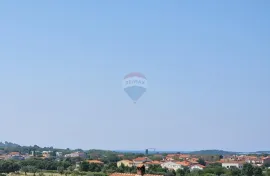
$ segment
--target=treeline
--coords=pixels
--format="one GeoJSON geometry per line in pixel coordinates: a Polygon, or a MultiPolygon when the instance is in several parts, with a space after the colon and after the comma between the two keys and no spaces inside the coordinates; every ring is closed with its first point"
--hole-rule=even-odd
{"type": "MultiPolygon", "coordinates": [[[[29,173],[34,173],[52,172],[56,172],[67,175],[71,174],[76,175],[86,175],[91,173],[94,176],[103,176],[108,175],[115,172],[126,173],[136,173],[136,167],[129,167],[122,165],[118,168],[116,162],[111,162],[104,164],[89,163],[79,158],[67,158],[57,161],[53,159],[43,159],[33,158],[21,161],[9,160],[0,160],[0,173],[7,173],[16,172],[20,171],[26,174],[29,173]]],[[[227,169],[222,167],[220,163],[217,163],[206,166],[203,170],[195,170],[191,171],[188,167],[185,167],[176,171],[171,171],[158,165],[151,165],[146,171],[146,173],[151,174],[155,174],[167,176],[270,176],[270,170],[265,167],[255,167],[250,164],[244,164],[243,169],[233,168],[227,169]]]]}

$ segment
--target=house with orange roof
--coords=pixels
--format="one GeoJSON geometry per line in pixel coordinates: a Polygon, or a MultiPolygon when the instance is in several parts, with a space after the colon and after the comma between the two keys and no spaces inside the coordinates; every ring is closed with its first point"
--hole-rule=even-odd
{"type": "Polygon", "coordinates": [[[187,161],[183,161],[181,162],[177,162],[175,163],[179,164],[184,167],[188,167],[191,166],[191,162],[187,161]]]}
{"type": "Polygon", "coordinates": [[[198,160],[200,159],[197,158],[192,158],[187,161],[191,162],[193,164],[198,164],[198,160]]]}
{"type": "Polygon", "coordinates": [[[149,166],[154,165],[161,165],[161,162],[159,161],[154,161],[150,162],[145,162],[144,164],[147,170],[149,167],[149,166]]]}
{"type": "Polygon", "coordinates": [[[12,156],[20,156],[20,152],[11,152],[7,155],[12,156]]]}
{"type": "Polygon", "coordinates": [[[137,166],[136,167],[140,164],[142,164],[148,162],[152,162],[152,160],[147,157],[139,157],[134,159],[133,160],[133,166],[137,166]]]}
{"type": "Polygon", "coordinates": [[[179,159],[183,159],[186,160],[190,158],[191,156],[188,154],[180,154],[179,157],[179,159]]]}

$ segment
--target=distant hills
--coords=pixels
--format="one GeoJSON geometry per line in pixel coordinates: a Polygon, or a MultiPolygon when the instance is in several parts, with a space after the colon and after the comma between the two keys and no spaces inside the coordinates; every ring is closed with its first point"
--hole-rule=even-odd
{"type": "Polygon", "coordinates": [[[232,155],[241,153],[239,152],[223,151],[224,150],[199,150],[201,151],[197,151],[189,152],[189,154],[200,155],[232,155]]]}
{"type": "MultiPolygon", "coordinates": [[[[270,151],[265,151],[247,152],[235,152],[231,151],[217,150],[213,149],[215,150],[208,150],[190,151],[187,152],[183,151],[154,151],[156,152],[149,151],[149,154],[160,153],[160,154],[165,153],[181,153],[197,155],[227,155],[244,154],[270,154],[270,151]]],[[[18,144],[10,142],[4,141],[6,142],[0,142],[0,149],[3,148],[8,147],[12,148],[17,147],[23,147],[18,144]]],[[[119,150],[114,151],[120,153],[132,153],[143,154],[146,152],[142,150],[141,151],[137,150],[138,151],[119,150]]],[[[82,149],[78,149],[76,150],[80,150],[82,149]]],[[[47,147],[43,148],[46,149],[47,147]]],[[[36,147],[38,147],[37,145],[36,147]]]]}

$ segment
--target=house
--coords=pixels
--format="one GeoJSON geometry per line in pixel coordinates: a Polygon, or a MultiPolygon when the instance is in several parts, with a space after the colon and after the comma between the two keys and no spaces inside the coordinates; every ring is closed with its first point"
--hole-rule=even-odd
{"type": "Polygon", "coordinates": [[[105,164],[101,161],[97,160],[88,160],[87,162],[90,164],[95,163],[93,164],[98,164],[102,165],[105,164]]]}
{"type": "Polygon", "coordinates": [[[133,161],[133,166],[137,166],[136,167],[141,164],[148,162],[152,162],[152,160],[147,157],[137,157],[139,158],[135,158],[133,161]]]}
{"type": "Polygon", "coordinates": [[[249,163],[259,166],[262,166],[264,164],[270,164],[270,157],[260,157],[262,158],[255,156],[250,156],[246,158],[246,162],[249,163]]]}
{"type": "Polygon", "coordinates": [[[159,161],[153,161],[151,162],[145,162],[144,164],[146,169],[150,168],[149,167],[149,166],[154,165],[161,165],[161,162],[159,161]]]}
{"type": "Polygon", "coordinates": [[[191,164],[191,162],[187,161],[184,161],[180,162],[174,162],[182,166],[183,167],[189,167],[191,164]]]}
{"type": "Polygon", "coordinates": [[[62,157],[63,155],[63,153],[61,152],[56,152],[56,157],[62,157]]]}
{"type": "Polygon", "coordinates": [[[198,164],[193,164],[195,165],[191,165],[190,168],[191,172],[193,170],[199,170],[197,169],[202,170],[206,167],[205,166],[198,164]]]}
{"type": "Polygon", "coordinates": [[[224,167],[228,169],[228,168],[232,168],[235,167],[240,169],[244,168],[243,167],[244,162],[240,161],[231,161],[229,162],[222,162],[222,167],[224,167]]]}
{"type": "Polygon", "coordinates": [[[49,158],[50,156],[51,151],[43,151],[42,154],[43,158],[49,158]]]}
{"type": "Polygon", "coordinates": [[[137,166],[137,174],[127,173],[114,173],[109,176],[164,176],[162,175],[147,174],[145,174],[145,166],[142,164],[141,164],[137,166]]]}
{"type": "Polygon", "coordinates": [[[122,160],[117,162],[117,167],[120,167],[123,163],[124,166],[131,167],[133,166],[133,162],[129,160],[122,160]]]}
{"type": "Polygon", "coordinates": [[[270,157],[269,156],[267,157],[263,157],[262,160],[262,164],[270,164],[270,157]]]}
{"type": "Polygon", "coordinates": [[[70,157],[73,158],[78,157],[82,158],[86,158],[86,154],[82,152],[73,152],[75,153],[67,154],[65,156],[66,158],[70,157]]]}
{"type": "Polygon", "coordinates": [[[8,156],[7,160],[8,159],[15,160],[24,160],[25,158],[24,157],[19,155],[20,156],[8,156]]]}
{"type": "Polygon", "coordinates": [[[11,152],[7,155],[12,156],[20,156],[20,153],[18,152],[11,152]]]}
{"type": "Polygon", "coordinates": [[[179,169],[182,169],[184,167],[180,164],[178,163],[180,162],[176,162],[168,161],[161,164],[162,169],[163,168],[166,168],[171,170],[175,170],[175,171],[179,169]]]}
{"type": "Polygon", "coordinates": [[[187,161],[191,162],[193,164],[198,164],[198,160],[200,159],[197,158],[192,158],[187,161]]]}
{"type": "Polygon", "coordinates": [[[188,160],[190,157],[190,155],[188,154],[180,154],[179,157],[179,159],[188,160]]]}

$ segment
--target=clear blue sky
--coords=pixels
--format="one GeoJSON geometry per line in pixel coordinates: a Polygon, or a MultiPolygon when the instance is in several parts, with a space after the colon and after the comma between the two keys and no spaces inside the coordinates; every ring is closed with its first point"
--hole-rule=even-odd
{"type": "Polygon", "coordinates": [[[25,1],[6,0],[0,2],[0,79],[1,129],[0,142],[5,140],[25,145],[33,145],[90,149],[94,148],[107,149],[142,149],[154,147],[158,150],[184,150],[217,149],[241,151],[269,150],[270,98],[270,1],[241,0],[237,1],[177,1],[146,0],[127,1],[123,0],[107,1],[94,0],[74,1],[69,0],[25,1]],[[135,71],[141,72],[147,77],[149,87],[147,93],[134,105],[122,88],[121,81],[126,74],[135,71]]]}

